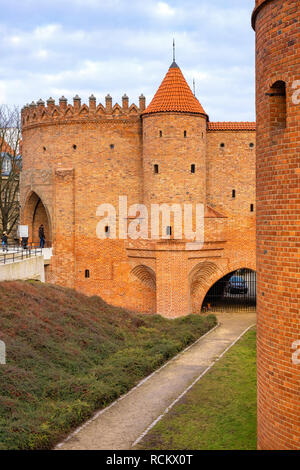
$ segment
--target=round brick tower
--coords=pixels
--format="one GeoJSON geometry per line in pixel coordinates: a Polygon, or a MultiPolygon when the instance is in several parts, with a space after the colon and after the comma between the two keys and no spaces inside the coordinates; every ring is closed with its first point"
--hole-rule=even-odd
{"type": "MultiPolygon", "coordinates": [[[[183,204],[188,203],[195,209],[196,204],[206,204],[206,138],[207,116],[200,103],[193,94],[180,69],[174,60],[152,101],[142,114],[143,122],[143,201],[151,215],[151,229],[155,227],[156,233],[151,230],[150,238],[161,238],[153,248],[155,252],[156,264],[156,308],[157,312],[168,317],[173,317],[190,312],[189,275],[189,266],[186,260],[186,245],[184,240],[186,236],[186,219],[183,204]],[[165,204],[181,210],[181,220],[171,214],[166,226],[159,222],[160,229],[152,214],[153,204],[165,204]]],[[[196,210],[192,211],[191,227],[195,230],[196,210]]]]}
{"type": "Polygon", "coordinates": [[[173,62],[152,101],[143,114],[143,156],[144,178],[144,202],[147,206],[152,203],[175,203],[192,202],[205,203],[206,195],[206,138],[207,116],[201,105],[193,94],[177,64],[173,62]]]}
{"type": "Polygon", "coordinates": [[[300,33],[299,25],[300,5],[296,0],[257,0],[251,23],[256,32],[256,81],[257,103],[257,218],[258,326],[258,445],[259,449],[300,449],[300,367],[298,354],[300,335],[300,180],[300,33]]]}

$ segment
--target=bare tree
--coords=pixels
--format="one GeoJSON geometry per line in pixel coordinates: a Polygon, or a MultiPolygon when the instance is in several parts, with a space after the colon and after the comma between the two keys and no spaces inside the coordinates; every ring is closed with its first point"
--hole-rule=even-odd
{"type": "Polygon", "coordinates": [[[13,235],[16,230],[19,217],[20,204],[19,201],[19,185],[21,166],[21,132],[20,113],[18,107],[10,107],[6,105],[0,105],[0,232],[6,231],[8,235],[13,235]]]}

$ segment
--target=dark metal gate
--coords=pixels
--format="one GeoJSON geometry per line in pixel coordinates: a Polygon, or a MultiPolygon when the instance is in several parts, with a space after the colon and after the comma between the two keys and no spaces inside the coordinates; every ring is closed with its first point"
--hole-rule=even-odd
{"type": "Polygon", "coordinates": [[[230,309],[239,310],[251,310],[256,308],[256,272],[248,269],[240,269],[225,276],[212,286],[208,292],[205,298],[202,306],[202,310],[226,310],[230,309]]]}

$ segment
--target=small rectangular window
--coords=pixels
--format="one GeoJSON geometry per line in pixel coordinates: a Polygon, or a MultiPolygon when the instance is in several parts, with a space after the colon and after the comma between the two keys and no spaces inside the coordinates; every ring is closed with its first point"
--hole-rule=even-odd
{"type": "Polygon", "coordinates": [[[160,129],[159,136],[162,137],[162,131],[160,129]]]}
{"type": "Polygon", "coordinates": [[[155,164],[154,167],[154,173],[157,174],[159,173],[159,168],[158,164],[155,164]]]}
{"type": "Polygon", "coordinates": [[[191,167],[191,173],[195,173],[195,164],[192,164],[191,167]]]}
{"type": "Polygon", "coordinates": [[[251,204],[250,207],[250,211],[253,212],[254,212],[254,204],[251,204]]]}
{"type": "Polygon", "coordinates": [[[188,137],[187,136],[187,131],[185,129],[184,134],[184,138],[188,137]]]}
{"type": "Polygon", "coordinates": [[[232,198],[235,198],[236,196],[236,190],[232,190],[232,198]]]}
{"type": "Polygon", "coordinates": [[[166,234],[170,236],[172,235],[172,227],[171,226],[167,226],[166,230],[166,234]]]}
{"type": "Polygon", "coordinates": [[[108,238],[110,234],[110,228],[111,227],[107,226],[105,228],[105,233],[108,238]]]}
{"type": "Polygon", "coordinates": [[[85,270],[85,278],[90,278],[90,271],[89,270],[85,270]]]}

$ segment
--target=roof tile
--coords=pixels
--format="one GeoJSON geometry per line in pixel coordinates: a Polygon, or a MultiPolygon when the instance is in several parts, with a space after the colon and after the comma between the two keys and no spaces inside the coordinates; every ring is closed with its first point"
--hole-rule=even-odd
{"type": "Polygon", "coordinates": [[[208,122],[208,127],[207,127],[209,131],[244,131],[242,130],[249,131],[256,131],[256,122],[208,122]]]}
{"type": "Polygon", "coordinates": [[[180,69],[175,62],[173,62],[154,97],[149,105],[143,113],[144,114],[148,114],[162,112],[172,112],[193,113],[205,115],[206,114],[200,103],[193,94],[180,69]]]}

